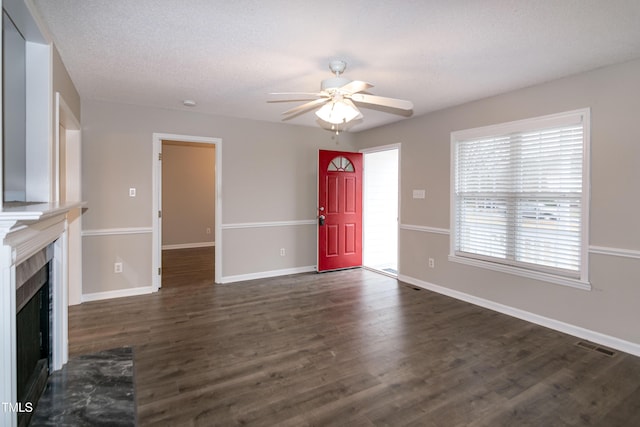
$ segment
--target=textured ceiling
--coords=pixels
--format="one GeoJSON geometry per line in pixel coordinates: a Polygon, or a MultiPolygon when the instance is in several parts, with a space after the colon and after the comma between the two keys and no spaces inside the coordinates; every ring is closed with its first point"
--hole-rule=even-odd
{"type": "MultiPolygon", "coordinates": [[[[411,100],[417,115],[599,67],[640,57],[640,0],[377,0],[306,1],[278,0],[32,0],[49,29],[72,78],[82,98],[187,110],[181,100],[193,99],[199,104],[189,110],[225,116],[280,122],[282,111],[302,103],[266,103],[266,93],[285,91],[317,92],[321,80],[332,76],[327,63],[334,58],[347,61],[346,77],[373,83],[372,94],[411,100]]],[[[405,117],[363,107],[364,119],[351,128],[354,132],[401,120],[405,117]]],[[[309,112],[286,122],[317,127],[314,113],[309,112]]]]}

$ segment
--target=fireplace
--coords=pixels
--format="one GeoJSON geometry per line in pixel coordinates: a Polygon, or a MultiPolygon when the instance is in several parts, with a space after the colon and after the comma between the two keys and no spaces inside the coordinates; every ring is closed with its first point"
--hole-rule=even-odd
{"type": "MultiPolygon", "coordinates": [[[[53,245],[50,244],[16,267],[16,322],[17,394],[18,402],[31,405],[35,407],[45,387],[50,370],[52,360],[51,347],[51,326],[52,316],[50,276],[51,267],[50,262],[53,257],[53,245]]],[[[27,426],[31,415],[29,411],[18,411],[18,426],[27,426]]]]}
{"type": "Polygon", "coordinates": [[[0,426],[17,426],[26,424],[49,373],[62,368],[68,356],[67,307],[68,249],[67,214],[70,209],[80,207],[80,203],[59,204],[51,203],[0,209],[0,400],[0,426]]]}

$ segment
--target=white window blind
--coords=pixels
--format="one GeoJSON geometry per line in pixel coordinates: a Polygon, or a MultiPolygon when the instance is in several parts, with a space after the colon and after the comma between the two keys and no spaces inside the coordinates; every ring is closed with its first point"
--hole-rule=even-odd
{"type": "Polygon", "coordinates": [[[454,181],[452,199],[454,230],[452,241],[454,255],[471,258],[584,280],[585,244],[584,228],[587,206],[585,195],[585,140],[588,129],[585,125],[585,111],[495,126],[452,134],[453,176],[454,181]]]}

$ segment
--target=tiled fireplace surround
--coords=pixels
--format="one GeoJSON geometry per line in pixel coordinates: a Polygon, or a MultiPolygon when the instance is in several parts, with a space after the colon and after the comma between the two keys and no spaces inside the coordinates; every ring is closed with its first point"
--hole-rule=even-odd
{"type": "Polygon", "coordinates": [[[67,320],[68,292],[67,288],[68,266],[67,215],[69,210],[78,206],[78,204],[36,204],[24,206],[4,207],[0,212],[0,369],[0,401],[3,405],[0,409],[0,426],[17,426],[16,405],[11,410],[8,405],[17,403],[16,314],[16,267],[47,246],[52,245],[53,253],[50,282],[52,287],[52,322],[51,326],[52,344],[52,370],[59,370],[68,360],[68,335],[67,320]]]}

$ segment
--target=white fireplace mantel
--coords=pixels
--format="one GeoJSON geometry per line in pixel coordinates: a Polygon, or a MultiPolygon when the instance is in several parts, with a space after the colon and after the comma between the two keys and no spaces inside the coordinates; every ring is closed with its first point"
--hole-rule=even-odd
{"type": "MultiPolygon", "coordinates": [[[[53,243],[53,255],[51,271],[53,319],[52,324],[52,360],[53,370],[58,370],[66,363],[68,356],[67,299],[68,255],[67,214],[70,210],[82,207],[82,202],[74,203],[45,203],[11,207],[4,206],[0,212],[0,403],[17,404],[16,317],[16,266],[43,248],[53,243]]],[[[13,426],[17,424],[17,413],[10,411],[0,411],[0,425],[13,426]]]]}
{"type": "Polygon", "coordinates": [[[36,222],[61,213],[66,213],[70,210],[75,208],[84,206],[85,202],[68,202],[60,203],[57,202],[53,203],[42,203],[16,204],[16,206],[11,206],[11,204],[5,204],[0,210],[0,222],[9,221],[18,222],[22,221],[31,222],[36,222]]]}

